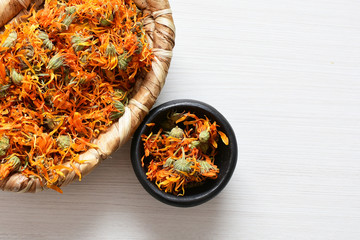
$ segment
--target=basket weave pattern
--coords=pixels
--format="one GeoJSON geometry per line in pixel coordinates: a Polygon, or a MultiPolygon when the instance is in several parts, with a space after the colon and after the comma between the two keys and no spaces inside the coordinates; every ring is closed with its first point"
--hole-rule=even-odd
{"type": "MultiPolygon", "coordinates": [[[[151,70],[137,79],[133,92],[131,94],[128,106],[126,106],[124,115],[105,132],[92,142],[100,147],[97,149],[90,149],[86,152],[80,155],[80,160],[85,160],[84,164],[76,164],[83,177],[91,172],[95,167],[129,139],[151,108],[155,102],[164,84],[170,64],[172,56],[172,52],[175,42],[175,27],[173,22],[171,9],[167,0],[134,0],[138,8],[142,10],[145,15],[144,24],[148,43],[154,54],[154,58],[151,70]]],[[[22,21],[22,16],[28,13],[29,8],[33,7],[37,9],[43,4],[43,0],[0,0],[0,28],[10,21],[22,21]]],[[[27,177],[19,173],[15,173],[0,182],[0,189],[7,191],[22,192],[35,192],[43,190],[40,179],[36,178],[27,177]]],[[[60,188],[79,178],[74,171],[63,169],[65,177],[60,179],[57,184],[60,188]]]]}

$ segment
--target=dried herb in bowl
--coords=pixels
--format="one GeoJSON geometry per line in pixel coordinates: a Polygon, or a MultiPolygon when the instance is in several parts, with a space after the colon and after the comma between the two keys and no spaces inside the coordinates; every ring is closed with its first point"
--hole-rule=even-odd
{"type": "Polygon", "coordinates": [[[6,178],[12,173],[18,172],[28,177],[40,178],[43,185],[61,192],[56,183],[64,175],[61,170],[66,169],[76,172],[81,180],[81,175],[74,163],[80,163],[79,155],[95,145],[90,142],[105,130],[123,114],[128,95],[134,85],[137,73],[149,70],[153,56],[145,40],[145,32],[142,24],[143,16],[132,0],[48,0],[41,11],[31,13],[26,22],[6,26],[6,30],[0,37],[0,181],[6,178]],[[70,167],[65,167],[64,162],[70,162],[70,167]]]}
{"type": "MultiPolygon", "coordinates": [[[[152,132],[147,135],[143,134],[141,137],[143,143],[145,155],[142,158],[142,166],[147,168],[147,177],[150,181],[154,181],[160,190],[177,195],[183,196],[187,187],[202,183],[208,179],[216,179],[220,170],[214,163],[218,144],[217,143],[219,135],[225,145],[229,145],[229,140],[225,134],[218,130],[218,126],[216,122],[211,122],[207,117],[201,118],[194,114],[190,113],[175,113],[169,114],[166,121],[161,123],[161,128],[155,133],[152,132]],[[145,167],[144,158],[150,158],[149,164],[145,167]]],[[[154,127],[156,123],[149,123],[147,127],[154,127]]]]}

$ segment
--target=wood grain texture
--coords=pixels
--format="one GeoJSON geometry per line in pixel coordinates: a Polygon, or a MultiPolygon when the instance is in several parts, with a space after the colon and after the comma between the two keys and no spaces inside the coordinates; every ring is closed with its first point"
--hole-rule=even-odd
{"type": "Polygon", "coordinates": [[[248,0],[208,1],[170,0],[177,29],[177,36],[173,59],[166,84],[156,104],[179,98],[192,98],[207,102],[222,112],[233,126],[236,133],[240,152],[236,171],[230,183],[220,195],[209,202],[195,208],[181,209],[164,205],[148,195],[138,182],[131,168],[129,152],[130,144],[125,145],[82,181],[65,187],[63,195],[50,191],[29,195],[0,192],[0,239],[214,239],[299,239],[303,240],[314,239],[360,239],[360,25],[360,2],[355,0],[253,1],[248,0]]]}

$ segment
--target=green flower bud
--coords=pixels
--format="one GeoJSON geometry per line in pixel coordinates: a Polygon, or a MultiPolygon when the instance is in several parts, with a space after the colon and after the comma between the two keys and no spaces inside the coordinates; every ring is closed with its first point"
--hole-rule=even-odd
{"type": "Polygon", "coordinates": [[[14,155],[15,156],[13,156],[8,160],[8,164],[9,162],[12,166],[12,171],[18,171],[21,165],[21,161],[18,157],[14,155]]]}
{"type": "Polygon", "coordinates": [[[49,38],[48,34],[42,31],[41,30],[37,36],[42,40],[49,39],[49,38]]]}
{"type": "Polygon", "coordinates": [[[121,89],[115,89],[114,92],[114,96],[117,98],[121,99],[125,99],[125,97],[127,93],[127,92],[121,89]]]}
{"type": "Polygon", "coordinates": [[[27,59],[32,59],[34,56],[34,48],[30,45],[29,45],[25,47],[25,54],[27,59]]]}
{"type": "Polygon", "coordinates": [[[44,33],[46,32],[40,31],[38,35],[38,36],[42,41],[43,39],[43,43],[46,47],[47,48],[50,50],[52,50],[54,46],[53,44],[49,38],[48,34],[44,33]]]}
{"type": "Polygon", "coordinates": [[[185,159],[178,159],[180,160],[176,160],[173,165],[175,170],[183,172],[187,172],[188,174],[191,170],[191,164],[192,166],[191,162],[190,162],[185,159]]]}
{"type": "Polygon", "coordinates": [[[136,51],[135,52],[136,54],[140,54],[143,50],[143,43],[142,43],[140,38],[137,38],[137,45],[138,47],[136,51]]]}
{"type": "Polygon", "coordinates": [[[204,153],[206,153],[208,151],[209,145],[208,143],[200,143],[199,146],[200,150],[204,153]]]}
{"type": "Polygon", "coordinates": [[[63,150],[64,150],[68,149],[71,145],[71,140],[70,136],[66,135],[62,135],[58,137],[57,142],[58,146],[63,150]]]}
{"type": "Polygon", "coordinates": [[[86,56],[85,54],[81,56],[80,61],[84,66],[87,62],[87,57],[88,59],[87,54],[86,56]]]}
{"type": "Polygon", "coordinates": [[[111,57],[116,56],[117,52],[115,46],[110,42],[107,46],[105,53],[107,57],[111,57]]]}
{"type": "Polygon", "coordinates": [[[170,167],[174,164],[175,160],[176,159],[174,159],[170,157],[166,160],[166,161],[164,165],[162,166],[166,167],[170,167]]]}
{"type": "Polygon", "coordinates": [[[2,45],[2,47],[6,47],[9,48],[14,46],[17,40],[17,38],[18,36],[16,31],[14,31],[10,33],[2,45]]]}
{"type": "Polygon", "coordinates": [[[206,161],[198,161],[198,162],[200,166],[200,173],[203,174],[201,173],[206,173],[210,171],[211,170],[216,169],[218,168],[216,168],[212,165],[206,161]]]}
{"type": "Polygon", "coordinates": [[[199,147],[200,143],[199,141],[193,141],[190,143],[190,147],[191,149],[199,147]]]}
{"type": "Polygon", "coordinates": [[[77,10],[77,7],[75,6],[69,6],[71,7],[66,7],[65,10],[66,14],[70,15],[74,14],[77,10]]]}
{"type": "Polygon", "coordinates": [[[125,107],[123,103],[120,101],[114,101],[114,107],[121,112],[124,112],[125,111],[125,107]]]}
{"type": "Polygon", "coordinates": [[[47,69],[51,69],[55,70],[62,66],[63,66],[64,62],[64,59],[62,55],[58,53],[59,54],[54,55],[50,60],[48,64],[47,69]]]}
{"type": "Polygon", "coordinates": [[[182,158],[181,158],[177,160],[173,163],[174,169],[178,171],[189,173],[191,170],[192,163],[188,161],[185,157],[185,153],[183,148],[181,148],[182,152],[182,158]]]}
{"type": "Polygon", "coordinates": [[[172,113],[168,114],[167,119],[168,117],[168,120],[174,123],[184,115],[183,113],[171,112],[172,113]]]}
{"type": "Polygon", "coordinates": [[[112,21],[113,21],[114,17],[113,14],[109,14],[108,16],[104,18],[104,17],[101,18],[99,22],[100,22],[100,25],[104,27],[109,26],[110,26],[112,21]]]}
{"type": "Polygon", "coordinates": [[[91,36],[87,36],[89,37],[84,38],[80,35],[74,35],[73,37],[72,35],[71,42],[73,47],[75,51],[75,52],[83,50],[85,46],[85,43],[93,37],[91,36]]]}
{"type": "Polygon", "coordinates": [[[13,83],[17,85],[21,85],[21,83],[24,77],[23,75],[19,73],[14,69],[12,69],[11,74],[11,78],[13,83]]]}
{"type": "Polygon", "coordinates": [[[119,111],[114,111],[110,113],[110,120],[114,121],[115,120],[119,119],[124,113],[125,112],[125,108],[124,104],[120,101],[115,100],[113,104],[114,104],[114,107],[119,111]]]}
{"type": "Polygon", "coordinates": [[[161,123],[161,127],[165,130],[170,130],[176,126],[176,121],[184,115],[182,113],[170,112],[167,114],[167,118],[163,121],[161,123]]]}
{"type": "Polygon", "coordinates": [[[109,119],[112,121],[114,121],[120,118],[123,114],[122,112],[116,112],[114,111],[110,113],[109,119]]]}
{"type": "Polygon", "coordinates": [[[131,57],[127,57],[127,53],[126,51],[118,57],[118,66],[120,70],[126,70],[128,65],[132,58],[131,57]]]}
{"type": "Polygon", "coordinates": [[[169,134],[169,136],[176,138],[182,139],[184,136],[184,131],[180,128],[177,126],[171,130],[169,134]]]}
{"type": "Polygon", "coordinates": [[[71,24],[75,18],[75,16],[71,15],[66,15],[66,16],[62,22],[62,23],[65,27],[62,28],[64,29],[68,29],[68,28],[71,24]]]}
{"type": "Polygon", "coordinates": [[[200,131],[199,137],[199,141],[202,143],[207,143],[210,137],[210,132],[206,130],[205,130],[201,132],[200,131]]]}
{"type": "Polygon", "coordinates": [[[1,157],[5,155],[6,155],[6,153],[10,146],[10,141],[8,137],[4,135],[0,138],[0,157],[1,157]]]}
{"type": "Polygon", "coordinates": [[[46,118],[46,123],[49,128],[49,129],[53,130],[57,127],[60,122],[58,121],[53,120],[55,119],[50,118],[46,118]]]}
{"type": "Polygon", "coordinates": [[[0,97],[5,97],[7,95],[7,91],[10,87],[12,85],[8,84],[5,84],[7,85],[0,85],[0,97]]]}

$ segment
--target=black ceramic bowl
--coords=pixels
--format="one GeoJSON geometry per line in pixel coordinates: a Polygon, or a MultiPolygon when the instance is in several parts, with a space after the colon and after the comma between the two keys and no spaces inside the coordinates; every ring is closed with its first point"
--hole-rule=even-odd
{"type": "MultiPolygon", "coordinates": [[[[234,171],[237,160],[237,144],[234,132],[229,123],[224,116],[211,106],[203,102],[192,100],[183,99],[167,102],[153,109],[143,121],[133,136],[131,148],[131,159],[134,171],[141,184],[155,198],[167,204],[180,207],[187,207],[199,205],[211,199],[221,192],[229,181],[234,171]],[[152,129],[145,124],[151,123],[158,123],[165,119],[168,113],[174,110],[178,112],[186,112],[190,111],[200,117],[206,116],[212,121],[216,121],[219,126],[218,130],[223,132],[229,137],[229,145],[225,145],[220,139],[218,142],[217,154],[215,158],[215,163],[220,171],[216,180],[207,179],[203,185],[186,189],[184,196],[178,196],[159,190],[157,186],[152,182],[148,180],[146,174],[147,170],[141,164],[141,159],[144,155],[144,151],[143,144],[141,140],[141,135],[144,134],[148,135],[151,131],[157,131],[156,126],[152,129]]],[[[145,165],[147,160],[144,159],[145,165]]]]}

